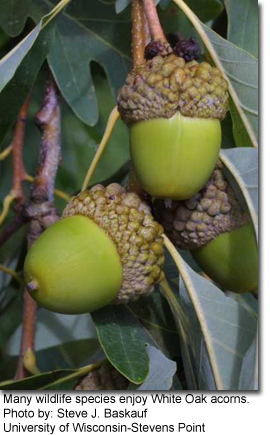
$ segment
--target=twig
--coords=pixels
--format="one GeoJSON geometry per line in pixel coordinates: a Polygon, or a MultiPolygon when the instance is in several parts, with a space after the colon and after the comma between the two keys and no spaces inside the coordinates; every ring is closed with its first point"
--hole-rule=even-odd
{"type": "Polygon", "coordinates": [[[16,209],[19,213],[21,211],[26,199],[23,190],[22,184],[26,177],[26,172],[24,167],[23,158],[23,148],[25,132],[25,126],[30,99],[29,95],[23,105],[20,111],[17,121],[16,125],[13,139],[12,144],[13,168],[13,177],[12,188],[10,192],[4,200],[3,204],[3,208],[2,212],[0,216],[0,225],[2,224],[8,214],[11,205],[14,200],[18,201],[17,202],[16,209]]]}
{"type": "Polygon", "coordinates": [[[36,116],[36,122],[40,127],[42,134],[42,143],[40,153],[40,163],[35,180],[34,187],[31,194],[31,199],[35,202],[53,201],[54,184],[60,158],[60,131],[61,127],[60,112],[60,107],[58,103],[58,99],[55,86],[52,81],[48,81],[44,104],[36,116]]]}
{"type": "MultiPolygon", "coordinates": [[[[133,0],[133,14],[132,19],[133,23],[132,34],[133,38],[132,42],[133,52],[133,67],[137,66],[142,65],[146,62],[144,55],[146,45],[150,42],[151,38],[148,22],[145,15],[143,4],[142,0],[133,0]]],[[[145,199],[145,194],[136,177],[133,165],[131,163],[126,190],[134,192],[139,195],[141,199],[145,199]]]]}
{"type": "Polygon", "coordinates": [[[147,18],[151,33],[153,39],[156,40],[161,39],[166,40],[166,38],[160,23],[156,8],[154,1],[155,0],[143,0],[145,13],[147,18]]]}
{"type": "MultiPolygon", "coordinates": [[[[25,209],[25,213],[30,221],[27,238],[29,250],[34,242],[44,230],[58,220],[58,215],[53,203],[53,196],[55,179],[60,159],[60,107],[58,101],[56,86],[51,78],[47,83],[46,94],[44,104],[38,113],[36,119],[42,133],[42,137],[40,153],[40,161],[36,177],[33,184],[30,196],[30,202],[25,209]]],[[[35,327],[36,319],[36,304],[26,289],[24,292],[24,308],[22,334],[19,361],[16,374],[15,379],[22,379],[27,376],[28,372],[33,373],[38,373],[35,357],[34,348],[35,327]]]]}
{"type": "MultiPolygon", "coordinates": [[[[54,194],[60,198],[65,200],[65,201],[69,202],[71,198],[69,195],[62,191],[58,189],[54,189],[54,194]]],[[[31,182],[29,183],[34,183],[34,177],[27,175],[26,177],[26,181],[31,182]]]]}
{"type": "Polygon", "coordinates": [[[30,101],[30,97],[28,96],[20,111],[18,119],[16,125],[15,132],[12,144],[13,168],[13,183],[11,193],[14,194],[18,203],[18,210],[25,201],[25,196],[23,190],[22,182],[25,181],[26,173],[23,161],[23,147],[25,132],[25,127],[27,116],[28,109],[30,101]]]}
{"type": "Polygon", "coordinates": [[[133,63],[134,67],[145,63],[144,52],[145,47],[151,39],[150,34],[148,23],[145,15],[142,0],[133,0],[133,15],[132,19],[133,23],[132,34],[133,63]]]}
{"type": "MultiPolygon", "coordinates": [[[[25,378],[27,375],[24,362],[25,355],[29,355],[29,351],[34,356],[34,343],[35,333],[36,311],[36,303],[32,298],[27,291],[24,291],[23,298],[24,307],[22,324],[23,324],[22,332],[20,353],[19,360],[15,377],[15,380],[19,380],[25,378]]],[[[36,365],[35,358],[34,359],[34,365],[36,365]]]]}

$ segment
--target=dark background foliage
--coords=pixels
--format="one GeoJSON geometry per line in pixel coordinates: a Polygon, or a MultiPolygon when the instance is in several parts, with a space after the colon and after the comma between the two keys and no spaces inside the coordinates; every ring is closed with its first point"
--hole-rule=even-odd
{"type": "MultiPolygon", "coordinates": [[[[195,288],[187,289],[185,281],[180,280],[178,271],[168,254],[165,270],[174,291],[174,301],[171,307],[158,290],[144,303],[138,302],[127,307],[108,307],[92,315],[66,316],[52,313],[42,309],[38,310],[36,341],[37,365],[43,374],[13,385],[13,389],[49,389],[52,382],[57,389],[72,389],[80,373],[79,368],[107,357],[117,369],[133,383],[131,388],[152,389],[216,389],[218,377],[225,389],[256,389],[256,354],[257,302],[251,295],[237,296],[230,294],[226,296],[194,271],[194,265],[188,255],[184,254],[184,267],[195,288]],[[199,313],[203,316],[206,330],[202,330],[199,313]],[[218,364],[218,374],[213,369],[213,360],[218,364]],[[74,373],[73,382],[65,378],[74,373]],[[190,295],[195,294],[197,305],[190,295]],[[213,314],[218,311],[219,319],[213,314]]],[[[24,158],[28,174],[34,175],[38,161],[40,137],[34,118],[44,98],[46,77],[51,70],[61,94],[62,133],[62,158],[55,187],[71,195],[78,191],[103,135],[108,117],[116,102],[116,95],[132,65],[131,42],[131,2],[127,0],[99,1],[74,0],[46,26],[44,17],[57,4],[57,0],[2,0],[0,4],[0,56],[3,60],[0,67],[0,152],[11,143],[14,131],[14,124],[24,100],[31,89],[31,102],[26,127],[24,158]],[[5,57],[15,46],[14,53],[5,57]],[[15,48],[22,41],[21,50],[15,48]]],[[[250,147],[257,133],[257,115],[258,3],[254,0],[187,0],[187,4],[201,21],[206,40],[213,45],[216,58],[221,62],[236,94],[236,98],[231,100],[231,112],[223,124],[223,151],[230,173],[233,162],[233,179],[244,181],[244,195],[249,208],[256,208],[258,194],[248,188],[256,182],[257,150],[250,147]],[[247,117],[247,125],[239,113],[239,107],[247,117]]],[[[6,381],[14,376],[19,351],[23,303],[21,290],[16,280],[0,271],[0,381],[6,381]]],[[[124,182],[129,170],[128,131],[121,121],[116,127],[91,183],[113,181],[124,182]]],[[[211,58],[207,44],[198,35],[193,24],[173,1],[161,0],[158,9],[165,33],[181,32],[184,37],[196,37],[207,60],[211,58]]],[[[21,273],[26,250],[25,232],[24,227],[0,249],[0,263],[21,273]]],[[[12,160],[10,156],[0,163],[0,203],[5,199],[12,186],[12,160]]],[[[64,208],[65,200],[56,197],[55,202],[59,212],[64,208]]],[[[15,212],[11,209],[2,229],[13,219],[15,212]]],[[[25,182],[26,192],[30,189],[29,183],[25,182]]]]}

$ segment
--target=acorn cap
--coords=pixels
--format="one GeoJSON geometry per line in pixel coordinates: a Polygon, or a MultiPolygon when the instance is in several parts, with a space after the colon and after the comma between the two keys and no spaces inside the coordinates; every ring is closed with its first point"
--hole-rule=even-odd
{"type": "Polygon", "coordinates": [[[186,62],[188,62],[192,60],[198,60],[200,56],[201,52],[200,46],[194,38],[190,38],[188,39],[180,39],[176,44],[174,48],[174,53],[178,56],[184,58],[186,62]]]}
{"type": "Polygon", "coordinates": [[[114,302],[116,304],[126,303],[136,300],[141,296],[148,296],[154,289],[154,284],[162,280],[163,276],[162,268],[164,261],[163,239],[162,237],[163,229],[160,224],[155,221],[150,211],[150,207],[146,204],[134,193],[126,193],[123,187],[118,184],[114,183],[105,187],[100,184],[96,185],[89,190],[84,191],[72,199],[63,211],[63,219],[73,216],[78,215],[86,216],[99,226],[110,238],[114,242],[122,264],[123,270],[123,281],[122,286],[114,302]]]}
{"type": "Polygon", "coordinates": [[[218,161],[216,168],[205,187],[195,196],[185,201],[157,200],[154,203],[154,209],[158,220],[163,226],[165,232],[174,244],[180,248],[190,250],[199,248],[207,244],[221,234],[235,230],[245,225],[249,220],[247,213],[243,211],[235,197],[234,193],[227,181],[222,170],[222,163],[218,161]]]}
{"type": "Polygon", "coordinates": [[[173,54],[166,56],[156,56],[152,59],[148,60],[145,64],[135,67],[127,76],[126,83],[119,92],[118,97],[118,109],[125,123],[130,124],[139,121],[160,118],[170,118],[179,110],[183,116],[201,118],[224,119],[228,108],[228,85],[218,68],[212,66],[206,62],[199,63],[194,60],[190,62],[185,62],[185,60],[173,54]]]}
{"type": "Polygon", "coordinates": [[[91,372],[85,376],[79,379],[74,389],[75,390],[110,390],[126,390],[130,382],[109,363],[103,363],[101,367],[91,372]]]}
{"type": "Polygon", "coordinates": [[[163,57],[167,56],[173,53],[171,46],[168,42],[163,39],[158,39],[148,43],[145,48],[144,55],[145,59],[149,60],[150,59],[154,58],[155,56],[159,55],[163,57]]]}

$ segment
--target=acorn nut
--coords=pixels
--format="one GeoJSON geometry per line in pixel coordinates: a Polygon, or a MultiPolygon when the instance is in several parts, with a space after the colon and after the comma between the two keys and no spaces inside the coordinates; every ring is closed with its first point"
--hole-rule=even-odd
{"type": "Polygon", "coordinates": [[[130,137],[130,151],[135,171],[142,188],[150,195],[160,198],[185,199],[192,197],[205,185],[215,167],[221,144],[221,127],[220,122],[226,115],[228,108],[228,84],[218,69],[205,62],[199,63],[195,61],[188,62],[174,54],[163,56],[159,55],[149,60],[145,64],[135,67],[127,76],[126,83],[119,92],[118,99],[118,109],[123,120],[129,127],[130,137]]]}
{"type": "Polygon", "coordinates": [[[165,232],[174,244],[181,249],[190,250],[193,257],[204,272],[214,281],[225,289],[238,293],[258,290],[258,250],[252,224],[246,212],[242,210],[222,171],[222,165],[219,160],[217,166],[207,184],[197,195],[187,201],[169,201],[155,200],[154,205],[155,214],[164,227],[165,232]]]}
{"type": "Polygon", "coordinates": [[[126,193],[123,187],[114,183],[107,186],[97,185],[90,189],[82,192],[71,200],[64,210],[62,218],[42,233],[29,250],[26,257],[24,268],[26,287],[33,298],[42,306],[52,311],[68,314],[77,314],[91,312],[111,303],[116,304],[123,304],[136,300],[141,296],[148,296],[154,289],[154,285],[164,278],[162,268],[164,261],[163,240],[162,236],[163,230],[160,224],[155,221],[148,206],[134,193],[126,193]]]}

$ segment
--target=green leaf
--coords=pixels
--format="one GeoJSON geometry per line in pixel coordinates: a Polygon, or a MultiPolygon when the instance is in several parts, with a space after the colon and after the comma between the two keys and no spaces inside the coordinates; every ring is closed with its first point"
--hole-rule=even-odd
{"type": "Polygon", "coordinates": [[[256,335],[257,323],[256,319],[246,310],[239,304],[227,297],[211,283],[200,276],[196,273],[184,262],[182,278],[185,285],[180,290],[181,302],[187,306],[194,310],[194,316],[189,317],[194,328],[196,323],[201,330],[201,334],[193,334],[197,344],[195,347],[199,353],[195,354],[199,379],[200,389],[204,389],[213,376],[213,378],[218,390],[234,390],[238,388],[241,369],[245,355],[256,335]]]}
{"type": "Polygon", "coordinates": [[[199,2],[196,0],[186,0],[186,3],[190,8],[198,17],[202,22],[206,22],[215,18],[222,12],[223,8],[223,7],[222,3],[218,0],[200,0],[199,2]]]}
{"type": "MultiPolygon", "coordinates": [[[[103,70],[97,64],[93,69],[93,75],[99,107],[99,121],[95,127],[90,127],[82,123],[68,107],[64,107],[62,111],[63,117],[62,129],[63,145],[63,159],[65,163],[64,167],[65,173],[60,167],[58,176],[59,188],[66,191],[68,189],[72,193],[80,189],[89,166],[95,154],[97,148],[102,138],[107,122],[109,115],[115,104],[114,98],[110,95],[110,87],[103,70]],[[70,177],[67,181],[67,175],[70,177]]],[[[115,174],[130,158],[128,142],[128,130],[122,121],[118,121],[108,144],[92,179],[90,183],[102,182],[115,174]]]]}
{"type": "Polygon", "coordinates": [[[176,371],[176,363],[170,360],[162,354],[159,350],[152,346],[147,345],[146,349],[149,359],[149,372],[143,384],[136,386],[132,384],[127,388],[130,390],[136,390],[145,391],[150,390],[154,391],[155,390],[170,390],[172,386],[173,381],[173,377],[176,371]]]}
{"type": "Polygon", "coordinates": [[[257,346],[257,337],[255,337],[250,347],[247,351],[243,360],[242,366],[239,378],[239,383],[238,390],[250,391],[253,390],[258,390],[258,383],[256,377],[257,377],[256,368],[257,346]]]}
{"type": "Polygon", "coordinates": [[[253,147],[253,144],[247,130],[246,129],[238,112],[231,98],[230,97],[229,107],[233,125],[232,132],[234,138],[235,144],[238,147],[253,147]]]}
{"type": "MultiPolygon", "coordinates": [[[[20,298],[17,289],[17,298],[13,291],[13,297],[7,306],[4,311],[1,312],[0,321],[0,345],[1,349],[3,349],[11,336],[17,328],[21,322],[22,314],[23,310],[23,306],[21,298],[20,298]]],[[[13,290],[9,287],[7,291],[11,292],[13,290]]],[[[0,291],[3,292],[3,290],[0,291]]]]}
{"type": "Polygon", "coordinates": [[[171,391],[180,391],[184,390],[184,389],[177,375],[176,374],[173,378],[172,387],[171,386],[171,391]]]}
{"type": "MultiPolygon", "coordinates": [[[[169,288],[166,282],[163,292],[171,308],[179,334],[181,351],[181,358],[182,358],[185,375],[185,379],[189,390],[199,390],[199,384],[197,376],[196,364],[194,343],[199,335],[200,329],[196,329],[190,318],[193,313],[189,310],[187,306],[183,305],[179,297],[179,293],[174,290],[174,282],[178,280],[178,271],[176,270],[175,280],[168,282],[169,288]]],[[[201,357],[197,360],[201,362],[201,357]]],[[[209,390],[209,381],[207,384],[209,390]]]]}
{"type": "MultiPolygon", "coordinates": [[[[51,312],[42,308],[37,311],[36,349],[36,351],[44,350],[50,347],[63,345],[65,343],[69,343],[73,341],[89,339],[97,339],[95,328],[88,314],[78,315],[65,315],[51,312]]],[[[19,346],[21,335],[21,326],[20,326],[9,342],[6,351],[9,355],[18,355],[19,351],[19,346]]]]}
{"type": "Polygon", "coordinates": [[[2,0],[0,7],[0,24],[3,29],[9,36],[14,37],[21,33],[25,25],[28,15],[29,10],[31,6],[31,0],[12,0],[14,1],[6,0],[2,0]]]}
{"type": "Polygon", "coordinates": [[[145,348],[148,338],[139,323],[126,307],[122,306],[109,306],[91,314],[95,323],[100,343],[108,359],[115,368],[132,382],[136,384],[144,382],[149,370],[149,359],[145,348]]]}
{"type": "MultiPolygon", "coordinates": [[[[194,31],[192,25],[183,12],[172,3],[164,8],[162,7],[158,12],[165,34],[170,34],[175,33],[180,31],[181,35],[186,38],[194,36],[194,31]]],[[[214,18],[222,11],[223,7],[219,1],[211,0],[206,0],[198,2],[195,0],[190,0],[186,2],[198,17],[204,22],[214,18]]]]}
{"type": "Polygon", "coordinates": [[[173,359],[177,356],[180,356],[179,338],[175,323],[169,306],[166,300],[159,291],[154,291],[151,296],[148,297],[147,300],[141,299],[136,302],[129,304],[129,308],[133,314],[142,325],[155,342],[155,346],[159,348],[167,357],[173,359]]]}
{"type": "Polygon", "coordinates": [[[32,47],[37,38],[40,33],[42,26],[42,21],[40,21],[38,25],[33,29],[29,35],[25,38],[10,52],[0,61],[0,70],[1,74],[0,89],[0,93],[8,83],[11,80],[22,61],[32,47]]]}
{"type": "Polygon", "coordinates": [[[258,128],[258,60],[246,51],[241,49],[223,38],[201,22],[183,0],[173,0],[183,11],[191,21],[203,42],[214,62],[227,78],[229,85],[229,89],[232,99],[240,118],[236,122],[241,119],[241,123],[243,123],[254,146],[258,146],[257,142],[258,128]]]}
{"type": "MultiPolygon", "coordinates": [[[[49,63],[61,93],[79,118],[88,125],[94,125],[98,119],[98,110],[94,84],[89,66],[92,61],[99,63],[104,69],[108,77],[112,93],[115,97],[117,90],[123,85],[127,73],[131,67],[130,45],[131,41],[131,24],[129,15],[120,16],[115,13],[114,4],[110,3],[78,0],[76,2],[72,2],[59,19],[56,26],[55,40],[49,55],[49,63]]],[[[45,12],[55,1],[40,0],[45,12]]],[[[39,18],[35,11],[33,13],[35,20],[39,18]]]]}
{"type": "Polygon", "coordinates": [[[0,75],[1,78],[0,83],[0,92],[12,78],[24,58],[30,50],[38,37],[42,29],[54,19],[57,15],[70,0],[62,0],[53,10],[42,18],[34,29],[16,46],[0,61],[0,75]]]}
{"type": "Polygon", "coordinates": [[[0,130],[0,144],[8,131],[16,120],[20,109],[31,89],[35,81],[39,71],[47,56],[54,40],[54,29],[52,21],[66,4],[70,0],[62,0],[50,13],[43,17],[31,33],[0,61],[0,130]]]}
{"type": "Polygon", "coordinates": [[[252,315],[257,319],[258,319],[258,298],[257,300],[253,293],[242,293],[244,294],[233,293],[228,291],[227,290],[226,295],[230,297],[237,302],[243,306],[252,315]]]}
{"type": "MultiPolygon", "coordinates": [[[[146,344],[154,346],[162,352],[164,343],[168,354],[171,359],[170,350],[171,342],[165,343],[164,342],[164,328],[169,328],[165,319],[167,315],[161,314],[162,320],[158,321],[160,315],[152,310],[153,315],[146,322],[141,319],[142,311],[138,307],[138,303],[134,303],[129,306],[108,306],[92,314],[97,330],[100,343],[107,357],[111,363],[121,373],[133,383],[138,384],[144,382],[149,371],[149,358],[146,349],[146,344]]],[[[151,307],[153,301],[152,296],[140,303],[151,307]]],[[[167,331],[166,338],[170,334],[177,337],[174,329],[172,333],[167,331]]]]}
{"type": "Polygon", "coordinates": [[[258,150],[253,148],[232,148],[234,149],[221,150],[220,157],[225,166],[228,170],[229,175],[231,175],[230,179],[233,183],[233,187],[235,187],[235,191],[241,201],[241,197],[239,194],[239,190],[244,199],[253,222],[256,234],[258,235],[258,150]]]}
{"type": "Polygon", "coordinates": [[[230,43],[215,33],[214,31],[203,25],[205,31],[215,51],[235,94],[232,97],[237,110],[240,107],[247,119],[256,137],[258,136],[258,61],[251,55],[247,52],[230,43]]]}
{"type": "Polygon", "coordinates": [[[121,13],[122,12],[130,5],[132,0],[116,0],[115,5],[115,10],[117,14],[121,13]]]}
{"type": "Polygon", "coordinates": [[[86,366],[78,370],[57,370],[30,377],[23,380],[7,383],[1,383],[1,390],[49,390],[68,389],[72,389],[78,378],[88,373],[100,365],[98,362],[97,364],[86,366]]]}
{"type": "MultiPolygon", "coordinates": [[[[101,359],[104,357],[98,341],[95,328],[89,314],[79,315],[65,315],[54,313],[44,309],[38,309],[37,314],[35,341],[35,346],[37,365],[40,371],[45,372],[62,368],[76,368],[81,365],[95,362],[97,357],[101,359]]],[[[17,359],[20,347],[22,327],[21,323],[22,307],[22,302],[19,300],[12,303],[1,316],[0,327],[3,326],[0,336],[3,352],[1,364],[2,369],[1,374],[6,373],[6,377],[14,374],[16,367],[17,359]]]]}
{"type": "Polygon", "coordinates": [[[33,390],[46,389],[45,387],[50,384],[57,381],[62,378],[66,378],[67,376],[76,374],[78,378],[80,376],[79,372],[72,370],[57,370],[53,371],[39,375],[33,376],[20,381],[12,382],[5,384],[4,383],[0,385],[2,390],[33,390]]]}
{"type": "Polygon", "coordinates": [[[193,374],[189,367],[195,367],[196,383],[196,389],[207,390],[217,389],[222,390],[234,390],[238,388],[239,379],[244,357],[255,337],[257,332],[257,319],[251,311],[224,294],[218,287],[195,272],[181,257],[171,243],[167,240],[167,245],[181,275],[180,284],[180,302],[167,288],[163,287],[164,292],[170,304],[181,335],[181,342],[189,352],[183,353],[183,361],[187,377],[189,383],[189,373],[193,374]]]}
{"type": "MultiPolygon", "coordinates": [[[[50,346],[35,352],[37,366],[41,373],[45,373],[49,371],[63,369],[76,369],[90,363],[95,363],[105,358],[97,339],[79,339],[68,342],[60,343],[55,346],[50,346]]],[[[13,377],[17,367],[18,361],[18,356],[12,356],[2,353],[0,361],[1,367],[0,380],[3,381],[13,377]]],[[[21,315],[18,319],[21,320],[21,315]]]]}
{"type": "MultiPolygon", "coordinates": [[[[129,14],[116,15],[113,3],[98,1],[85,2],[84,0],[77,0],[70,3],[62,16],[57,22],[55,34],[55,40],[49,55],[49,63],[58,85],[62,94],[79,118],[89,125],[95,125],[98,119],[98,111],[94,85],[90,70],[90,62],[95,61],[102,65],[108,76],[112,94],[115,96],[118,89],[124,83],[126,75],[131,67],[131,18],[129,14]]],[[[58,0],[42,0],[37,4],[32,0],[26,13],[36,22],[56,4],[58,0]]],[[[18,21],[21,16],[15,16],[18,21]]]]}
{"type": "MultiPolygon", "coordinates": [[[[235,147],[235,144],[233,132],[232,133],[233,127],[232,119],[230,113],[231,112],[228,112],[226,118],[221,122],[222,134],[222,148],[224,149],[231,148],[235,147]]],[[[245,128],[244,131],[246,132],[245,128]]],[[[248,135],[247,136],[249,139],[248,135]]]]}
{"type": "MultiPolygon", "coordinates": [[[[49,51],[51,43],[53,42],[53,29],[50,25],[41,32],[31,50],[22,61],[14,76],[5,87],[0,94],[0,144],[16,120],[20,109],[29,93],[41,67],[49,51]]],[[[0,67],[0,75],[1,73],[1,65],[0,67]]]]}
{"type": "Polygon", "coordinates": [[[247,51],[250,52],[253,56],[258,57],[258,2],[253,0],[225,0],[225,6],[227,11],[228,19],[228,30],[227,39],[231,42],[237,45],[247,51]]]}

